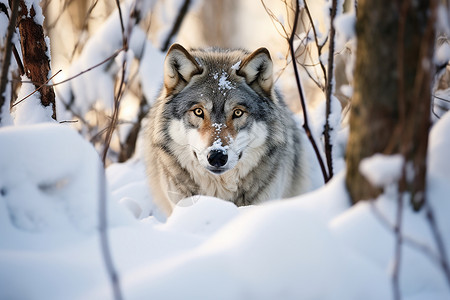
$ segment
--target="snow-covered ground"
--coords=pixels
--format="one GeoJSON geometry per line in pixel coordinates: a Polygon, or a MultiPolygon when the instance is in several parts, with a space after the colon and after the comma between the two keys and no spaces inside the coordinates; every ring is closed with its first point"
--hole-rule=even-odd
{"type": "MultiPolygon", "coordinates": [[[[208,197],[195,197],[183,200],[166,222],[159,221],[147,188],[144,169],[139,158],[126,163],[112,165],[106,170],[109,186],[107,190],[110,247],[125,299],[392,299],[392,271],[396,262],[394,225],[396,221],[397,198],[388,192],[375,201],[350,206],[342,172],[323,188],[299,197],[271,202],[263,205],[239,208],[228,202],[208,197]]],[[[91,145],[68,126],[48,124],[7,127],[0,130],[0,241],[0,299],[112,299],[112,292],[100,249],[98,226],[98,203],[101,196],[102,168],[97,154],[91,145]]],[[[403,299],[450,299],[450,287],[443,274],[436,245],[424,212],[416,213],[405,202],[402,227],[404,241],[400,258],[400,286],[403,299]]],[[[430,139],[428,186],[427,198],[435,215],[449,256],[450,242],[450,184],[450,164],[448,158],[450,143],[450,114],[448,113],[433,128],[430,139]]],[[[375,175],[383,164],[376,161],[365,165],[363,172],[375,175]]]]}
{"type": "MultiPolygon", "coordinates": [[[[98,155],[93,146],[68,125],[51,123],[48,111],[40,109],[39,97],[35,94],[16,108],[8,126],[0,129],[0,299],[112,299],[113,295],[101,248],[99,229],[100,201],[107,201],[108,233],[113,262],[118,273],[121,290],[125,299],[331,299],[336,300],[393,299],[393,276],[395,267],[399,266],[399,283],[402,300],[450,300],[450,285],[443,273],[438,248],[424,210],[415,214],[407,202],[403,204],[402,219],[403,246],[400,255],[396,255],[396,237],[394,227],[397,221],[397,197],[393,183],[397,179],[401,158],[376,156],[361,164],[361,170],[375,183],[386,188],[386,192],[376,200],[351,206],[345,187],[345,169],[336,175],[329,184],[313,192],[298,197],[269,202],[263,205],[238,208],[229,202],[209,197],[198,196],[181,201],[167,221],[153,204],[143,165],[138,155],[125,163],[109,165],[105,174],[98,155]],[[106,175],[107,187],[103,188],[106,175]]],[[[429,144],[427,200],[437,219],[440,236],[445,240],[446,256],[450,257],[450,164],[448,156],[450,145],[450,112],[432,128],[429,144]]],[[[93,103],[100,102],[107,108],[112,105],[114,82],[106,69],[102,67],[57,88],[57,101],[68,100],[72,89],[81,113],[86,113],[93,103]]],[[[117,57],[115,61],[119,69],[124,58],[139,57],[141,62],[139,70],[143,92],[150,102],[159,87],[164,56],[147,41],[143,30],[136,26],[130,35],[130,51],[117,57]]],[[[85,46],[82,53],[65,76],[73,75],[101,61],[122,46],[117,13],[110,17],[85,46]]],[[[335,169],[342,169],[347,128],[336,136],[335,169]]],[[[351,17],[344,16],[336,21],[338,29],[346,35],[336,37],[344,43],[351,37],[351,17]]],[[[319,105],[313,130],[319,137],[324,123],[324,108],[319,105]]],[[[57,103],[59,120],[72,119],[61,103],[57,103]]],[[[125,94],[122,115],[129,111],[134,99],[125,94]]],[[[22,98],[35,88],[23,83],[18,99],[22,98]]],[[[448,60],[449,50],[445,48],[438,57],[448,60]]],[[[446,90],[434,95],[445,99],[450,92],[446,90]]],[[[124,1],[123,12],[130,10],[129,1],[124,1]]],[[[334,122],[340,122],[340,114],[336,114],[334,122]]],[[[135,118],[136,112],[132,111],[129,118],[135,118]]],[[[439,115],[448,109],[444,105],[439,115]]]]}

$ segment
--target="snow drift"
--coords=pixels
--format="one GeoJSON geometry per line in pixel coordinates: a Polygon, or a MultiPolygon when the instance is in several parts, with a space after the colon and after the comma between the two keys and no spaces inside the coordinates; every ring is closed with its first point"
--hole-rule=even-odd
{"type": "MultiPolygon", "coordinates": [[[[183,200],[165,224],[153,216],[146,217],[153,209],[141,162],[137,158],[124,164],[117,164],[108,168],[109,187],[107,191],[110,245],[125,299],[342,299],[388,299],[392,297],[391,275],[395,260],[394,247],[395,199],[387,192],[372,202],[363,202],[351,207],[346,193],[343,173],[339,174],[325,187],[303,196],[258,206],[238,208],[231,203],[214,198],[198,196],[183,200]]],[[[100,195],[102,167],[96,151],[74,131],[64,125],[43,124],[5,128],[0,131],[0,237],[0,299],[112,299],[112,292],[103,262],[98,235],[98,203],[100,195]]],[[[401,256],[400,283],[403,299],[449,299],[450,290],[442,271],[436,246],[424,213],[414,213],[407,203],[404,208],[403,234],[405,238],[401,256]]],[[[447,151],[450,146],[450,113],[433,127],[430,138],[428,186],[427,199],[436,216],[449,256],[450,242],[450,204],[447,200],[450,193],[447,151]]],[[[369,163],[364,172],[377,172],[369,163]]]]}

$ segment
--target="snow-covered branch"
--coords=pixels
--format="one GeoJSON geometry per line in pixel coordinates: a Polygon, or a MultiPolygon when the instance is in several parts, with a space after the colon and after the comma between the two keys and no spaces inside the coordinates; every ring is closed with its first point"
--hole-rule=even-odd
{"type": "MultiPolygon", "coordinates": [[[[19,1],[12,1],[11,13],[11,17],[8,16],[8,12],[5,4],[1,3],[2,9],[0,12],[0,18],[2,18],[2,22],[7,21],[4,19],[10,19],[7,28],[7,33],[5,43],[4,42],[5,47],[4,54],[1,61],[2,65],[0,77],[0,127],[6,123],[10,123],[9,112],[9,104],[10,100],[7,95],[10,88],[8,85],[8,81],[10,78],[10,71],[9,73],[11,57],[13,43],[12,42],[13,36],[15,32],[16,21],[18,13],[19,1]]],[[[0,39],[4,39],[1,35],[0,39]]],[[[4,26],[5,24],[1,25],[4,26]]]]}

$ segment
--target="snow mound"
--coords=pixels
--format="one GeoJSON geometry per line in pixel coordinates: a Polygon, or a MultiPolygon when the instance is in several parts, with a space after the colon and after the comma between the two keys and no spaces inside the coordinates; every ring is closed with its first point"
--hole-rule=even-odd
{"type": "Polygon", "coordinates": [[[111,165],[106,169],[106,173],[110,190],[112,194],[113,201],[125,207],[133,214],[136,219],[142,219],[147,217],[150,215],[154,216],[159,220],[163,221],[167,218],[153,203],[150,190],[148,186],[148,181],[145,170],[144,164],[138,159],[131,159],[124,163],[116,163],[111,165]]]}
{"type": "Polygon", "coordinates": [[[198,235],[209,236],[238,215],[238,208],[231,202],[212,197],[200,196],[196,196],[184,199],[178,203],[170,217],[167,221],[161,228],[168,230],[183,232],[187,232],[198,235]]]}
{"type": "Polygon", "coordinates": [[[380,299],[388,299],[389,284],[382,271],[339,244],[322,223],[317,221],[313,215],[284,206],[274,205],[267,205],[259,207],[254,207],[227,225],[198,248],[184,255],[168,261],[162,262],[160,266],[144,267],[134,274],[130,274],[130,280],[126,282],[125,289],[130,292],[126,298],[137,299],[143,295],[151,295],[157,299],[380,299]],[[360,268],[364,268],[364,272],[356,272],[360,268]]]}
{"type": "MultiPolygon", "coordinates": [[[[82,139],[77,132],[63,125],[49,124],[42,124],[33,126],[9,127],[0,130],[0,165],[0,199],[1,231],[13,228],[33,232],[77,229],[83,231],[93,231],[97,226],[97,210],[100,191],[100,180],[103,175],[103,168],[97,154],[90,144],[82,139]]],[[[110,206],[110,215],[115,217],[110,221],[119,222],[126,220],[126,214],[110,206]]]]}
{"type": "Polygon", "coordinates": [[[402,169],[404,162],[403,156],[399,154],[395,155],[384,155],[379,153],[367,158],[363,159],[360,164],[359,169],[362,174],[367,178],[372,185],[379,187],[384,187],[392,184],[398,181],[401,177],[402,173],[402,169]]]}

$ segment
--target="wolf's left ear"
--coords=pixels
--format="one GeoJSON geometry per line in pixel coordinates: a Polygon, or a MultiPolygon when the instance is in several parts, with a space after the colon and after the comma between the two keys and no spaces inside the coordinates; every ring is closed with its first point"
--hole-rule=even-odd
{"type": "Polygon", "coordinates": [[[248,56],[243,60],[237,74],[245,78],[248,85],[258,92],[261,91],[268,95],[272,94],[273,82],[273,64],[270,55],[269,51],[265,48],[259,48],[248,56]]]}
{"type": "Polygon", "coordinates": [[[173,44],[168,51],[165,59],[164,66],[164,83],[167,93],[171,94],[175,92],[179,92],[188,84],[190,80],[193,76],[202,72],[202,69],[193,56],[182,46],[178,44],[173,44]]]}

